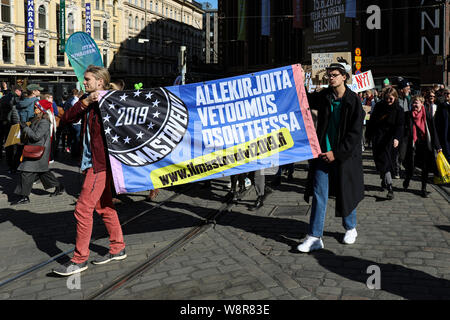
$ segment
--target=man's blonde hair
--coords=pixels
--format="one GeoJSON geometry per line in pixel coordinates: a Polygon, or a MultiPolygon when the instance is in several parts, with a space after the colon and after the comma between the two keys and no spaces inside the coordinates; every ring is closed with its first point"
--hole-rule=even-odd
{"type": "Polygon", "coordinates": [[[110,83],[111,79],[109,71],[106,68],[92,65],[89,65],[86,70],[85,73],[89,72],[93,74],[96,80],[100,80],[101,78],[103,81],[105,91],[110,89],[110,83]]]}

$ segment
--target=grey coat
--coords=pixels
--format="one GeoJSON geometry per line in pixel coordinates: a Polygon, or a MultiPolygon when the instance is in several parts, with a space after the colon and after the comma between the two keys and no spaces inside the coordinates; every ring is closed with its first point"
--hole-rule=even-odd
{"type": "Polygon", "coordinates": [[[18,170],[28,172],[45,172],[49,170],[49,158],[51,146],[50,131],[50,122],[46,119],[41,119],[39,122],[33,123],[30,127],[26,127],[22,130],[22,134],[24,134],[27,140],[26,145],[45,145],[44,155],[38,160],[23,158],[23,162],[19,165],[18,170]]]}

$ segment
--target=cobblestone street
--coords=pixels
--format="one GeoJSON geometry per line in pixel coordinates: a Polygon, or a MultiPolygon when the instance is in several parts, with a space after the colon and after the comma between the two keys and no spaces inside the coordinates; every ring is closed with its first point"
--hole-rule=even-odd
{"type": "MultiPolygon", "coordinates": [[[[215,224],[142,274],[127,282],[105,299],[234,300],[280,300],[367,299],[386,300],[409,299],[450,299],[450,213],[448,201],[432,188],[429,198],[424,199],[419,196],[420,181],[414,179],[408,192],[401,190],[401,180],[395,180],[395,198],[391,201],[386,200],[386,193],[380,191],[378,178],[370,154],[366,151],[364,160],[366,196],[358,208],[358,237],[355,245],[343,245],[342,240],[344,232],[340,218],[334,217],[334,201],[330,199],[325,227],[324,249],[310,254],[300,254],[295,248],[306,234],[309,218],[309,205],[302,199],[306,175],[305,163],[297,163],[293,182],[288,184],[285,180],[267,196],[264,207],[256,211],[247,210],[257,196],[252,186],[244,198],[218,217],[215,224]],[[381,274],[381,290],[372,290],[367,287],[367,282],[372,273],[367,271],[369,266],[378,266],[381,274]]],[[[5,258],[0,261],[0,282],[61,253],[60,259],[0,287],[0,299],[22,300],[27,299],[86,299],[93,294],[170,244],[223,205],[223,200],[228,191],[228,178],[213,181],[211,189],[204,189],[201,182],[186,188],[163,189],[154,203],[144,202],[146,192],[121,196],[124,203],[116,207],[122,224],[143,210],[148,212],[123,226],[128,258],[120,262],[112,262],[103,266],[90,265],[80,276],[79,287],[71,290],[68,279],[56,277],[50,271],[60,262],[71,257],[75,239],[74,205],[81,185],[79,170],[68,157],[56,162],[50,167],[66,186],[67,194],[51,199],[40,183],[34,185],[30,204],[10,207],[9,202],[18,176],[6,174],[4,159],[0,176],[2,191],[0,202],[0,250],[5,258]],[[171,200],[175,193],[182,194],[171,200]]],[[[108,242],[102,221],[95,214],[91,258],[107,252],[108,242]]]]}

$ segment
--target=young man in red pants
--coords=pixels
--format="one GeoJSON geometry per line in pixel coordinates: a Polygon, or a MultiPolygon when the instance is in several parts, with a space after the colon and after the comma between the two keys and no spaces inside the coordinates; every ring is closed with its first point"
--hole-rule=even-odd
{"type": "Polygon", "coordinates": [[[109,234],[110,250],[108,254],[92,263],[97,264],[103,264],[115,260],[121,260],[126,258],[125,247],[122,230],[117,213],[112,202],[111,183],[111,174],[106,149],[106,141],[102,126],[102,120],[98,102],[100,98],[100,91],[109,89],[110,83],[110,75],[106,68],[94,66],[89,66],[84,75],[84,81],[85,91],[90,94],[85,98],[79,101],[71,108],[64,113],[62,120],[67,123],[74,123],[82,119],[82,133],[81,140],[83,146],[81,164],[81,169],[85,177],[82,189],[76,205],[74,214],[77,221],[77,231],[75,252],[71,261],[53,270],[57,275],[68,276],[88,269],[89,247],[92,231],[94,209],[101,216],[109,234]]]}

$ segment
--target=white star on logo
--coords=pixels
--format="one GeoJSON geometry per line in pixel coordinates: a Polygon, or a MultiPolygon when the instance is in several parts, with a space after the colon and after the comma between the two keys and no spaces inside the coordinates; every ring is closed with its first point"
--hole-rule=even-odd
{"type": "Polygon", "coordinates": [[[125,93],[121,96],[120,97],[120,101],[126,101],[127,96],[128,97],[125,93]]]}
{"type": "Polygon", "coordinates": [[[151,99],[153,94],[150,92],[147,94],[146,95],[146,100],[149,99],[151,99]]]}
{"type": "Polygon", "coordinates": [[[124,140],[125,144],[129,144],[129,142],[131,139],[127,136],[124,140]]]}
{"type": "Polygon", "coordinates": [[[111,109],[115,108],[115,106],[112,102],[110,105],[109,103],[109,109],[111,109]]]}
{"type": "Polygon", "coordinates": [[[153,102],[153,107],[158,107],[158,104],[161,102],[159,100],[155,100],[157,101],[153,102]]]}
{"type": "Polygon", "coordinates": [[[154,125],[152,122],[148,125],[148,129],[153,129],[154,125]]]}
{"type": "Polygon", "coordinates": [[[134,91],[134,97],[140,96],[140,92],[141,93],[138,89],[135,93],[134,91]]]}
{"type": "Polygon", "coordinates": [[[113,137],[112,138],[113,141],[111,142],[118,142],[119,136],[117,136],[117,134],[113,137]]]}
{"type": "Polygon", "coordinates": [[[157,111],[154,113],[153,114],[153,118],[159,118],[160,113],[157,111]]]}
{"type": "Polygon", "coordinates": [[[143,139],[142,138],[144,134],[145,133],[139,132],[139,134],[137,134],[137,138],[139,139],[143,139]]]}
{"type": "Polygon", "coordinates": [[[110,115],[106,115],[104,118],[104,122],[106,122],[107,121],[108,123],[111,116],[110,115]]]}
{"type": "Polygon", "coordinates": [[[106,134],[110,134],[111,130],[111,129],[109,126],[105,131],[106,134]]]}

